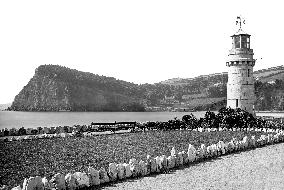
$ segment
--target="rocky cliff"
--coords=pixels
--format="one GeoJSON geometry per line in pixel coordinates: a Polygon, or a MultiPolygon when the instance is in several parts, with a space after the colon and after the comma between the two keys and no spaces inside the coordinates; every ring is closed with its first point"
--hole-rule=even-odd
{"type": "Polygon", "coordinates": [[[144,111],[143,107],[141,104],[142,98],[136,95],[137,91],[136,89],[137,85],[123,81],[117,80],[114,78],[101,76],[90,73],[78,71],[77,70],[55,65],[42,65],[36,69],[34,76],[15,98],[10,108],[12,110],[37,111],[144,111]]]}

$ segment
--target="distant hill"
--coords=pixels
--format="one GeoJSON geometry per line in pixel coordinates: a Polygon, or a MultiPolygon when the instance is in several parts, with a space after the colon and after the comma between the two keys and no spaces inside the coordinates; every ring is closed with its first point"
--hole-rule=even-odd
{"type": "MultiPolygon", "coordinates": [[[[284,66],[279,66],[255,71],[254,76],[256,80],[255,86],[256,92],[256,101],[255,105],[257,110],[284,110],[284,89],[283,85],[284,77],[284,66]]],[[[227,105],[225,101],[221,102],[216,99],[217,102],[212,102],[212,104],[207,104],[207,106],[201,103],[202,99],[226,97],[226,84],[228,79],[227,73],[215,73],[217,74],[204,75],[193,78],[184,79],[180,78],[176,78],[167,80],[160,83],[165,84],[172,86],[178,86],[183,89],[188,89],[186,93],[194,92],[194,94],[203,93],[206,95],[201,98],[197,98],[189,100],[189,105],[193,103],[200,103],[202,104],[196,107],[200,107],[202,109],[210,107],[214,108],[214,104],[218,103],[223,106],[227,105]]]]}
{"type": "MultiPolygon", "coordinates": [[[[220,73],[198,76],[199,77],[185,79],[181,78],[170,79],[159,83],[151,84],[144,84],[140,85],[116,79],[112,77],[101,76],[87,72],[83,72],[56,65],[42,65],[36,69],[34,76],[15,98],[10,108],[12,110],[39,111],[127,111],[162,110],[204,110],[208,109],[215,110],[226,105],[226,85],[228,78],[227,73],[220,73]]],[[[282,92],[284,91],[281,81],[284,81],[284,66],[276,67],[255,71],[254,75],[256,79],[256,95],[257,99],[256,106],[256,110],[283,110],[284,108],[282,104],[283,98],[282,92]]]]}
{"type": "Polygon", "coordinates": [[[279,110],[283,111],[284,109],[284,66],[277,66],[279,67],[275,67],[256,71],[256,78],[257,80],[255,84],[256,96],[256,100],[255,104],[257,110],[279,110]]]}
{"type": "Polygon", "coordinates": [[[265,110],[269,111],[274,110],[279,110],[283,111],[284,109],[284,79],[282,76],[282,80],[276,79],[275,81],[271,82],[264,82],[258,81],[255,83],[256,95],[256,103],[255,101],[256,110],[265,110]]]}
{"type": "MultiPolygon", "coordinates": [[[[208,83],[223,83],[224,81],[227,82],[227,72],[222,72],[224,73],[218,73],[206,75],[201,75],[197,77],[193,78],[176,78],[170,79],[163,81],[159,82],[162,84],[175,85],[187,85],[195,82],[207,80],[210,82],[208,83]]],[[[277,79],[283,79],[284,75],[284,66],[276,66],[278,67],[273,67],[265,69],[254,71],[254,78],[255,76],[256,80],[260,80],[261,82],[265,82],[274,81],[277,79]]]]}
{"type": "Polygon", "coordinates": [[[144,107],[141,105],[142,99],[137,89],[137,85],[110,77],[101,76],[87,72],[83,72],[56,65],[42,65],[37,68],[33,77],[15,98],[10,108],[12,110],[37,111],[143,111],[144,107]]]}
{"type": "Polygon", "coordinates": [[[191,78],[176,78],[170,79],[163,81],[159,82],[162,84],[175,85],[185,85],[196,82],[201,81],[207,80],[211,83],[218,82],[223,82],[223,80],[227,80],[227,72],[222,72],[224,73],[217,73],[206,75],[201,75],[197,77],[191,78]]]}
{"type": "Polygon", "coordinates": [[[272,82],[278,79],[279,80],[284,80],[284,66],[277,66],[279,67],[274,67],[266,69],[260,70],[259,70],[255,72],[254,73],[256,79],[262,82],[272,82]]]}

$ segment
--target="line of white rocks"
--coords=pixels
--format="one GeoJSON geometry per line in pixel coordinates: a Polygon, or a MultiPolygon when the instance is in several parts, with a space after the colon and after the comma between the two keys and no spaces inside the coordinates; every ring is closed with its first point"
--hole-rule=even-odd
{"type": "MultiPolygon", "coordinates": [[[[8,137],[0,138],[0,140],[5,141],[20,141],[25,140],[44,139],[61,138],[76,137],[75,132],[72,133],[66,133],[46,134],[31,135],[21,136],[12,136],[8,137]]],[[[92,136],[103,135],[128,133],[132,131],[130,130],[122,130],[114,133],[109,131],[105,132],[88,132],[82,133],[82,137],[90,137],[92,136]]],[[[246,131],[259,131],[266,132],[277,133],[282,130],[279,129],[259,128],[247,128],[246,131]]],[[[229,130],[225,128],[198,128],[193,130],[193,131],[204,132],[220,131],[229,130]]],[[[238,128],[233,128],[230,130],[235,131],[239,131],[242,129],[238,128]]]]}
{"type": "MultiPolygon", "coordinates": [[[[76,133],[74,132],[71,133],[65,133],[47,134],[43,133],[45,134],[32,135],[16,136],[12,136],[4,137],[0,138],[1,141],[11,141],[9,142],[16,141],[21,141],[39,139],[48,139],[59,138],[63,138],[76,137],[76,133]]],[[[122,133],[128,133],[131,131],[129,130],[122,130],[114,133],[109,131],[103,132],[88,132],[82,133],[82,137],[87,137],[99,135],[119,134],[122,133]]]]}
{"type": "Polygon", "coordinates": [[[145,161],[141,160],[139,161],[134,158],[130,159],[129,163],[122,163],[118,164],[114,163],[110,163],[107,172],[104,167],[97,170],[92,167],[88,168],[87,172],[81,172],[69,173],[65,175],[58,173],[53,176],[50,181],[46,177],[42,178],[38,176],[24,179],[23,185],[12,188],[12,190],[72,190],[90,187],[94,188],[108,183],[130,178],[141,177],[153,174],[166,173],[173,168],[185,167],[195,162],[198,162],[228,154],[238,151],[245,151],[251,149],[260,147],[271,144],[284,142],[284,131],[271,129],[270,130],[262,129],[262,131],[271,132],[265,135],[261,135],[259,139],[255,139],[255,136],[248,137],[246,136],[240,141],[234,138],[228,142],[219,141],[217,144],[213,144],[206,147],[203,143],[197,150],[193,145],[189,144],[187,152],[183,151],[179,152],[173,147],[170,156],[158,156],[154,158],[148,155],[145,161]]]}

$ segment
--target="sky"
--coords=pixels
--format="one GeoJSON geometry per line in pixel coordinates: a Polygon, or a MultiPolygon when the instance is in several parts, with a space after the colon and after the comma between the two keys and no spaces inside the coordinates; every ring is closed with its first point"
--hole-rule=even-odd
{"type": "Polygon", "coordinates": [[[215,73],[226,72],[226,61],[231,44],[231,36],[239,29],[235,22],[237,16],[242,16],[246,21],[243,30],[251,35],[251,47],[255,53],[254,57],[257,61],[254,70],[283,65],[284,23],[283,25],[284,11],[284,1],[280,0],[261,1],[245,0],[142,0],[86,0],[82,1],[66,0],[30,1],[2,0],[0,6],[0,104],[12,102],[14,98],[33,76],[36,68],[41,65],[46,64],[62,65],[70,68],[116,78],[138,84],[149,83],[154,83],[173,78],[188,78],[215,73]]]}

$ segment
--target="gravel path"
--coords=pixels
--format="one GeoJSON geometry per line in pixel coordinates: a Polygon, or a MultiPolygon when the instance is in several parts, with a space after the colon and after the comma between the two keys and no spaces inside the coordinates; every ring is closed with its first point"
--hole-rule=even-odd
{"type": "Polygon", "coordinates": [[[202,190],[207,189],[213,190],[214,189],[255,189],[259,190],[264,189],[284,189],[284,143],[281,144],[273,145],[241,153],[221,157],[217,159],[193,165],[187,168],[174,171],[168,174],[162,174],[154,176],[146,177],[135,180],[130,180],[102,188],[104,189],[141,189],[145,190],[160,189],[198,189],[202,190]]]}

